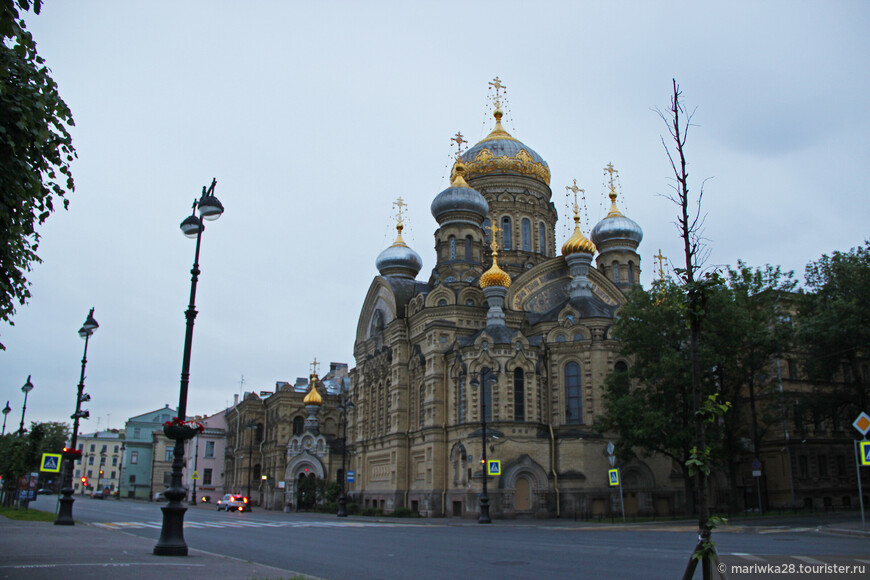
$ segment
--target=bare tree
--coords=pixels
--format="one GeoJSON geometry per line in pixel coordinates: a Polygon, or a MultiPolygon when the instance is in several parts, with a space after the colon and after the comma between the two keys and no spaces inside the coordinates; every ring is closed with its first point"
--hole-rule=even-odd
{"type": "Polygon", "coordinates": [[[702,323],[711,285],[715,283],[718,275],[714,273],[704,273],[702,269],[708,252],[703,242],[702,234],[704,218],[701,213],[701,203],[703,196],[703,182],[698,190],[697,201],[693,204],[691,199],[685,147],[693,114],[686,114],[679,86],[674,78],[671,102],[667,113],[656,110],[667,125],[672,142],[670,146],[663,137],[662,142],[668,156],[675,178],[672,195],[667,197],[679,207],[677,226],[683,245],[685,267],[675,269],[681,280],[685,293],[686,316],[689,328],[689,357],[691,368],[692,395],[695,420],[695,444],[687,464],[696,478],[699,539],[684,575],[684,580],[691,579],[700,560],[704,580],[711,578],[713,561],[717,558],[712,540],[712,530],[717,520],[710,517],[707,483],[711,462],[706,433],[706,424],[710,419],[725,412],[727,405],[718,405],[715,396],[705,396],[699,349],[702,338],[702,323]]]}

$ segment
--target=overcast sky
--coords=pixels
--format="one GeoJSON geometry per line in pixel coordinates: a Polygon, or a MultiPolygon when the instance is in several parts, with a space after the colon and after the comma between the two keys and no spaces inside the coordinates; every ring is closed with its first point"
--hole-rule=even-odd
{"type": "Polygon", "coordinates": [[[59,211],[41,228],[40,263],[29,274],[33,298],[14,315],[15,327],[0,327],[2,396],[13,407],[6,430],[18,427],[23,397],[19,387],[32,375],[28,421],[67,420],[74,408],[83,343],[76,334],[91,306],[101,327],[89,342],[86,390],[93,396],[82,431],[122,426],[124,419],[177,401],[194,242],[177,229],[204,185],[217,178],[216,194],[227,210],[203,235],[188,412],[207,415],[223,409],[240,390],[273,390],[276,382],[308,375],[311,360],[350,362],[358,317],[380,251],[394,240],[391,203],[401,195],[410,206],[404,239],[423,256],[423,280],[434,265],[432,199],[448,185],[452,136],[460,130],[473,145],[491,130],[487,83],[497,75],[507,87],[506,128],[550,163],[559,248],[569,234],[564,187],[574,180],[586,190],[590,227],[607,212],[602,168],[610,161],[620,171],[622,211],[645,229],[641,251],[644,285],[652,280],[655,252],[678,260],[681,244],[673,224],[677,209],[668,201],[670,169],[660,139],[666,128],[652,108],[666,109],[675,77],[695,118],[687,146],[693,190],[706,178],[704,208],[711,265],[776,263],[802,277],[804,265],[824,253],[852,248],[868,237],[870,3],[855,1],[714,2],[257,2],[132,2],[47,0],[41,15],[26,19],[75,119],[75,187],[68,211],[59,211]]]}

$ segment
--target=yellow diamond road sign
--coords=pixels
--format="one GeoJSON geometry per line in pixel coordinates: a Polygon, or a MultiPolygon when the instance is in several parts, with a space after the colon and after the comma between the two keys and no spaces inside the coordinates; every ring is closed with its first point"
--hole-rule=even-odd
{"type": "Polygon", "coordinates": [[[60,472],[61,462],[61,454],[43,453],[40,465],[40,470],[46,472],[53,472],[55,473],[60,472]]]}
{"type": "Polygon", "coordinates": [[[867,432],[870,431],[870,417],[866,412],[862,412],[858,417],[853,423],[853,425],[862,435],[866,436],[867,432]]]}

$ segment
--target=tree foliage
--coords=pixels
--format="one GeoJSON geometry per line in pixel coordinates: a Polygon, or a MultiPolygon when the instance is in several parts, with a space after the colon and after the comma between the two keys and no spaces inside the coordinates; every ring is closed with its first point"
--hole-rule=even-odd
{"type": "Polygon", "coordinates": [[[68,424],[55,422],[41,423],[33,422],[30,429],[21,436],[14,434],[7,434],[0,437],[0,473],[5,481],[6,492],[4,499],[7,504],[11,501],[11,494],[7,492],[10,487],[14,488],[19,477],[31,472],[38,470],[41,457],[43,453],[60,453],[70,433],[68,424]]]}
{"type": "Polygon", "coordinates": [[[799,301],[799,314],[797,321],[801,347],[805,356],[807,373],[810,379],[835,384],[834,390],[827,389],[824,398],[830,411],[847,413],[847,417],[868,410],[868,354],[870,350],[870,240],[846,253],[835,252],[809,264],[805,270],[806,290],[799,301]]]}
{"type": "Polygon", "coordinates": [[[59,94],[57,85],[44,61],[37,52],[36,44],[18,10],[40,12],[42,0],[0,0],[0,153],[0,277],[0,318],[11,325],[16,303],[23,305],[31,295],[26,274],[40,259],[37,254],[39,236],[37,229],[55,209],[55,203],[60,199],[67,208],[66,193],[75,190],[70,165],[76,155],[68,129],[74,124],[70,110],[59,94]]]}

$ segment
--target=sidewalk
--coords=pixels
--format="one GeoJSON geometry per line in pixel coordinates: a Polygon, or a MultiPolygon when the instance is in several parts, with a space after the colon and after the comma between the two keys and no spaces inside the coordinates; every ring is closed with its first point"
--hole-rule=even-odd
{"type": "Polygon", "coordinates": [[[82,523],[71,526],[56,526],[49,522],[14,521],[0,516],[0,579],[40,580],[45,579],[84,580],[100,577],[115,580],[165,580],[168,576],[194,580],[234,579],[243,580],[289,580],[296,577],[317,580],[310,576],[192,549],[187,557],[153,556],[154,541],[118,531],[106,530],[82,523]]]}

